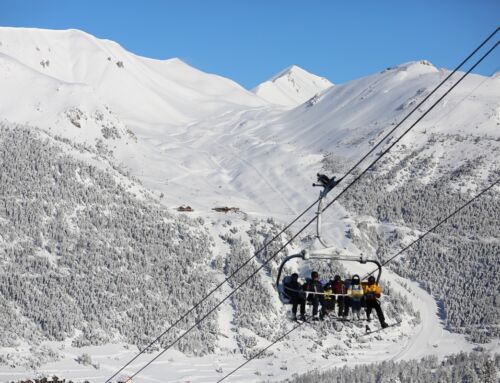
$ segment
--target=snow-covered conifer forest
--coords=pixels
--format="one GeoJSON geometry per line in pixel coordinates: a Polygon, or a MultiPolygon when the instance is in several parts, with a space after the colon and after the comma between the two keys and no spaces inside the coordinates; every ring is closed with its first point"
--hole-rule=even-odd
{"type": "MultiPolygon", "coordinates": [[[[294,327],[289,306],[281,303],[276,286],[279,267],[286,256],[319,246],[313,223],[280,252],[276,252],[315,216],[313,208],[267,247],[259,251],[316,199],[320,189],[311,186],[319,172],[340,178],[450,72],[425,60],[404,63],[347,83],[335,84],[292,65],[250,91],[231,80],[197,70],[178,59],[155,60],[134,55],[117,44],[76,30],[60,31],[0,27],[0,381],[41,380],[56,375],[75,382],[104,381],[198,302],[204,302],[122,372],[123,377],[135,372],[194,325],[193,329],[133,381],[217,381],[294,327]],[[235,289],[239,290],[209,315],[205,314],[235,289]],[[227,279],[219,289],[205,300],[207,294],[227,279]],[[257,252],[256,256],[234,275],[238,268],[257,252]]],[[[498,185],[382,269],[380,302],[390,328],[366,335],[366,325],[373,331],[380,327],[375,313],[368,323],[363,310],[360,321],[342,322],[333,318],[304,324],[227,379],[236,382],[288,381],[292,382],[493,381],[498,377],[499,321],[500,189],[498,185]]],[[[322,215],[322,238],[343,254],[373,258],[383,262],[500,177],[500,77],[471,75],[322,215]]],[[[344,261],[294,261],[286,264],[285,274],[298,273],[303,280],[315,269],[325,282],[337,274],[345,278],[371,271],[370,265],[344,261]]],[[[329,194],[328,203],[387,146],[387,142],[329,194]]],[[[427,109],[424,103],[412,121],[427,109]]],[[[390,143],[402,132],[403,127],[391,136],[390,143]]]]}
{"type": "Polygon", "coordinates": [[[485,382],[492,383],[498,381],[498,371],[500,367],[500,355],[493,356],[478,352],[454,354],[441,361],[432,356],[416,360],[398,362],[386,361],[380,363],[360,365],[352,368],[346,367],[333,370],[311,372],[285,381],[291,383],[327,383],[331,382],[346,383],[377,382],[413,382],[417,383],[434,382],[451,383],[474,382],[485,382]]]}

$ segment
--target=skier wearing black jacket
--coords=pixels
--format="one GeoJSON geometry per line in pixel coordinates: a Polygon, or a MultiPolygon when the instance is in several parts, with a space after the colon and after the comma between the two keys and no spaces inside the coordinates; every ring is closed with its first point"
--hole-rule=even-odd
{"type": "Polygon", "coordinates": [[[319,279],[319,275],[315,270],[311,274],[311,279],[308,279],[303,289],[309,294],[307,299],[311,301],[313,306],[313,320],[322,320],[326,313],[323,293],[324,289],[319,279]],[[321,310],[319,318],[317,317],[319,304],[321,304],[321,310]],[[320,294],[314,294],[316,293],[322,293],[320,294]]]}
{"type": "Polygon", "coordinates": [[[293,319],[297,321],[297,308],[300,304],[300,320],[305,321],[305,303],[306,303],[303,291],[303,287],[298,281],[299,274],[295,273],[291,275],[290,281],[284,284],[285,293],[290,299],[292,306],[293,319]]]}

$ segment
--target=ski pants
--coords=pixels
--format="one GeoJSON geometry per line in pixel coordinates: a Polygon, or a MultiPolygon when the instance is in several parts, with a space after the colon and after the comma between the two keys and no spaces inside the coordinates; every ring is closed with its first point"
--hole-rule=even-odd
{"type": "Polygon", "coordinates": [[[291,298],[292,306],[292,312],[296,317],[298,305],[299,307],[300,305],[300,313],[301,315],[305,315],[305,305],[306,303],[304,298],[298,297],[293,297],[291,298]]]}
{"type": "MultiPolygon", "coordinates": [[[[351,307],[353,315],[354,314],[360,315],[359,314],[362,306],[362,302],[361,299],[349,297],[349,306],[351,307]]],[[[347,312],[348,314],[348,310],[347,308],[347,312]]]]}
{"type": "Polygon", "coordinates": [[[326,314],[324,299],[323,295],[311,295],[309,299],[310,299],[312,303],[313,309],[312,315],[315,316],[317,315],[318,311],[319,304],[321,304],[321,312],[322,316],[326,314]]]}
{"type": "Polygon", "coordinates": [[[325,305],[324,306],[326,311],[330,312],[330,311],[334,310],[335,306],[335,297],[333,296],[328,296],[330,297],[325,297],[324,300],[325,305]]]}
{"type": "Polygon", "coordinates": [[[348,297],[344,296],[337,296],[336,300],[338,312],[338,315],[339,317],[348,315],[349,308],[348,297]]]}
{"type": "Polygon", "coordinates": [[[366,312],[368,319],[370,316],[373,308],[375,308],[379,321],[381,324],[386,321],[379,302],[375,299],[367,299],[366,302],[366,312]]]}

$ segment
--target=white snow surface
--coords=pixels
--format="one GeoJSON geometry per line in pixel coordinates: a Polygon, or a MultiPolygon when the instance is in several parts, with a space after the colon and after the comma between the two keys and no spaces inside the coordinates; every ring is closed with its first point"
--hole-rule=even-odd
{"type": "Polygon", "coordinates": [[[274,104],[289,107],[294,107],[303,103],[317,95],[326,89],[330,88],[333,84],[325,78],[314,75],[295,65],[292,65],[277,74],[270,79],[256,86],[252,91],[254,93],[260,97],[274,104]]]}
{"type": "MultiPolygon", "coordinates": [[[[194,215],[224,220],[210,210],[216,206],[236,206],[252,218],[271,217],[287,223],[317,196],[311,186],[314,176],[322,167],[322,159],[330,153],[340,166],[347,167],[374,145],[382,134],[392,127],[449,72],[423,61],[407,63],[345,84],[336,85],[293,66],[249,92],[227,78],[201,72],[177,59],[154,60],[134,55],[112,41],[99,39],[78,30],[58,31],[18,28],[0,28],[0,119],[32,125],[79,142],[95,145],[97,139],[103,139],[114,153],[112,160],[125,167],[156,195],[163,193],[162,203],[172,208],[186,203],[195,209],[194,215]],[[102,126],[116,127],[120,138],[104,139],[102,126]],[[75,126],[71,121],[75,107],[83,113],[75,126]]],[[[396,290],[408,296],[421,315],[420,325],[405,317],[402,325],[354,344],[352,349],[344,348],[345,334],[340,333],[325,340],[326,344],[346,349],[345,356],[324,359],[320,353],[307,350],[311,330],[306,325],[295,332],[284,342],[276,346],[274,356],[253,361],[227,381],[242,382],[283,379],[308,370],[394,359],[409,359],[431,354],[443,355],[473,348],[463,337],[443,329],[435,300],[421,288],[386,271],[385,276],[396,290]]],[[[500,137],[500,78],[470,75],[390,153],[394,162],[414,148],[424,147],[432,135],[460,134],[465,137],[500,137]]],[[[244,361],[241,355],[228,352],[235,344],[230,333],[228,338],[221,338],[217,354],[200,358],[188,357],[172,349],[133,382],[214,382],[244,361]],[[221,366],[224,373],[215,372],[221,366]]],[[[103,381],[135,354],[136,348],[121,344],[79,349],[71,348],[69,341],[51,345],[65,356],[61,361],[42,366],[37,372],[84,380],[103,381]],[[90,353],[101,369],[77,364],[74,359],[84,352],[90,353]]],[[[455,168],[466,160],[477,156],[477,148],[466,140],[432,145],[427,151],[436,157],[436,166],[428,175],[428,181],[445,169],[455,168]]],[[[344,237],[346,223],[340,219],[346,211],[336,203],[324,218],[330,242],[357,251],[344,237]]],[[[16,368],[0,368],[0,381],[25,378],[34,372],[16,368]]],[[[486,179],[493,170],[500,168],[500,158],[492,152],[480,153],[489,157],[482,178],[486,179]]],[[[220,313],[220,331],[231,331],[231,306],[225,304],[220,313]]],[[[132,364],[130,372],[134,371],[152,356],[147,354],[132,364]]],[[[234,225],[247,225],[242,221],[232,217],[234,225]]],[[[24,345],[17,352],[29,352],[29,345],[24,345]]],[[[363,329],[354,328],[346,331],[362,334],[363,329]]],[[[496,339],[489,347],[499,351],[496,339]]],[[[407,122],[414,122],[420,111],[407,122]]],[[[17,351],[2,349],[2,354],[17,351]]],[[[288,309],[280,308],[284,317],[288,309]]]]}
{"type": "Polygon", "coordinates": [[[0,52],[10,56],[37,71],[68,83],[86,84],[124,119],[144,121],[153,124],[175,124],[186,123],[201,117],[228,110],[266,105],[266,103],[231,80],[216,75],[204,73],[175,58],[167,60],[154,60],[132,54],[113,41],[99,39],[80,30],[48,30],[1,27],[0,32],[0,52]]]}
{"type": "MultiPolygon", "coordinates": [[[[230,382],[260,382],[264,380],[281,380],[312,369],[325,370],[336,367],[389,360],[408,360],[430,355],[441,357],[463,350],[471,351],[475,345],[467,343],[463,336],[444,330],[438,315],[438,308],[435,300],[417,285],[388,272],[385,277],[397,291],[406,295],[419,311],[421,316],[421,323],[416,324],[404,318],[402,324],[384,331],[354,340],[346,334],[364,334],[364,326],[347,328],[335,335],[322,339],[324,346],[339,351],[341,354],[325,356],[323,351],[314,352],[309,349],[319,339],[311,339],[309,324],[305,324],[271,349],[275,353],[271,356],[253,360],[229,378],[230,382]],[[351,346],[345,346],[350,338],[351,346]]],[[[46,344],[64,356],[60,361],[47,364],[35,372],[41,376],[51,375],[81,380],[87,379],[93,382],[104,381],[135,355],[137,351],[135,347],[124,344],[73,348],[68,341],[63,343],[59,342],[50,342],[46,344]],[[100,368],[78,364],[75,359],[84,353],[91,355],[93,364],[100,368]]],[[[227,352],[227,338],[221,348],[226,352],[200,357],[188,357],[175,350],[170,350],[146,370],[134,378],[134,382],[215,382],[246,361],[241,355],[227,352]]],[[[10,368],[1,368],[0,373],[0,382],[24,378],[30,373],[22,369],[10,368]]],[[[141,356],[126,369],[122,375],[131,375],[157,354],[153,353],[141,356]]],[[[486,345],[487,349],[498,350],[498,342],[486,345]]],[[[289,330],[295,324],[291,322],[283,331],[289,330]]],[[[16,351],[12,349],[3,349],[6,353],[16,351]]],[[[262,346],[266,346],[270,340],[264,340],[262,346]]],[[[28,352],[29,346],[25,345],[23,349],[28,352]]],[[[376,323],[370,325],[376,328],[376,323]]]]}
{"type": "MultiPolygon", "coordinates": [[[[249,213],[288,219],[313,200],[310,186],[325,154],[330,153],[350,165],[372,146],[382,134],[392,127],[449,72],[437,69],[425,61],[408,63],[348,83],[330,87],[312,100],[289,110],[266,102],[229,80],[200,72],[176,59],[161,61],[139,57],[126,51],[114,42],[97,39],[81,31],[52,31],[32,29],[0,28],[0,82],[0,117],[13,122],[35,125],[72,139],[78,139],[92,145],[100,137],[101,123],[95,121],[94,115],[101,112],[108,123],[136,135],[120,134],[120,139],[106,140],[117,162],[125,166],[151,190],[164,194],[163,203],[173,207],[188,203],[197,211],[208,211],[218,205],[237,206],[249,213]],[[70,122],[66,111],[79,108],[84,113],[79,130],[70,122]],[[165,77],[177,80],[176,86],[166,82],[165,77]],[[42,67],[39,62],[50,59],[50,66],[42,67]],[[116,62],[122,60],[124,68],[117,67],[116,62]]],[[[500,78],[470,75],[390,153],[393,158],[425,144],[433,133],[443,135],[454,133],[476,137],[499,135],[500,108],[498,100],[500,78]]],[[[445,155],[439,164],[456,166],[475,154],[474,147],[466,142],[435,154],[445,155]]],[[[422,114],[419,110],[396,133],[400,132],[422,114]]],[[[492,156],[490,169],[498,168],[498,156],[492,156]]],[[[424,107],[443,93],[438,92],[424,107]]],[[[440,150],[437,144],[431,150],[440,150]]]]}

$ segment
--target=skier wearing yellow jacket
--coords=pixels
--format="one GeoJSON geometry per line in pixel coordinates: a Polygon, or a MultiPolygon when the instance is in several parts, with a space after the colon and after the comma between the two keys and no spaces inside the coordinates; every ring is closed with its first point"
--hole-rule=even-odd
{"type": "Polygon", "coordinates": [[[373,308],[375,308],[380,323],[382,328],[388,327],[388,325],[385,321],[385,318],[377,298],[380,298],[381,294],[381,288],[377,284],[373,275],[368,278],[368,282],[363,282],[362,285],[363,289],[366,308],[367,320],[369,321],[371,320],[370,316],[373,308]]]}

